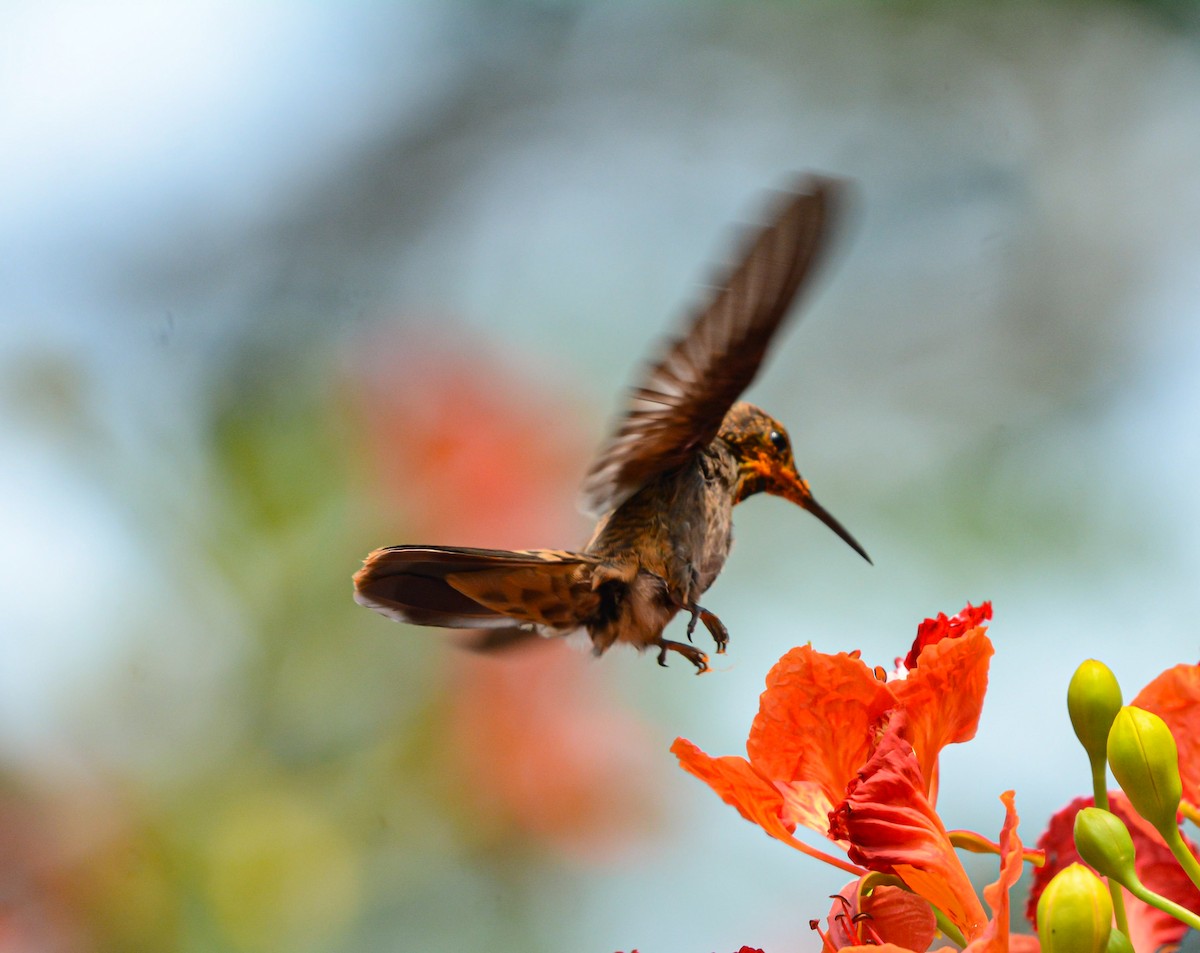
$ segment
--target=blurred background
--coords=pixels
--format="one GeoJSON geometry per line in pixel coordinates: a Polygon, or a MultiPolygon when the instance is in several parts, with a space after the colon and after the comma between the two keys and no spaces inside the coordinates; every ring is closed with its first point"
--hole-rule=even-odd
{"type": "MultiPolygon", "coordinates": [[[[770,664],[804,641],[890,667],[925,616],[991,598],[997,652],[979,738],[943,755],[940,811],[949,826],[999,831],[1001,790],[1015,788],[1026,841],[1089,780],[1065,716],[1065,682],[1084,657],[1107,660],[1131,697],[1154,673],[1200,652],[1193,606],[1200,561],[1195,474],[1200,463],[1200,17],[1192,3],[813,2],[756,4],[407,2],[386,4],[138,3],[86,6],[10,0],[0,14],[0,561],[0,951],[700,951],[817,949],[808,919],[824,915],[845,878],[768,839],[675,765],[667,747],[680,734],[714,754],[740,753],[770,664]],[[731,628],[731,648],[706,678],[616,649],[599,662],[559,642],[505,659],[472,657],[437,632],[398,626],[352,603],[349,577],[369,549],[401,542],[569,548],[590,530],[574,508],[575,489],[641,362],[686,313],[768,191],[808,168],[854,179],[855,207],[829,267],[749,396],[786,422],[814,492],[874,556],[871,568],[808,515],[765,497],[738,508],[736,552],[706,602],[731,628]]],[[[981,883],[994,879],[994,861],[970,861],[981,883]]]]}

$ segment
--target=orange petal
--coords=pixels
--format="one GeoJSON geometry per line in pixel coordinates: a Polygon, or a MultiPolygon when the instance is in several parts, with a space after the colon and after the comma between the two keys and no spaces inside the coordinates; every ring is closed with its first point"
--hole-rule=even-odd
{"type": "Polygon", "coordinates": [[[959,637],[968,631],[982,625],[982,623],[992,618],[992,607],[990,601],[986,601],[976,608],[969,603],[962,611],[953,617],[948,617],[943,613],[939,613],[937,617],[925,619],[918,627],[917,635],[911,648],[904,660],[904,667],[910,671],[918,667],[919,658],[924,649],[945,639],[959,637]]]}
{"type": "MultiPolygon", "coordinates": [[[[975,628],[956,638],[945,639],[925,648],[920,657],[920,664],[903,679],[891,682],[889,686],[906,710],[909,726],[906,732],[916,752],[923,776],[928,783],[934,780],[939,753],[947,744],[967,741],[975,735],[987,686],[989,662],[994,650],[984,628],[975,628]]],[[[931,793],[927,782],[925,793],[931,793]]]]}
{"type": "Polygon", "coordinates": [[[1131,704],[1157,714],[1166,722],[1179,748],[1179,765],[1183,789],[1183,799],[1196,808],[1200,808],[1200,665],[1177,665],[1158,676],[1140,692],[1131,704]]]}
{"type": "Polygon", "coordinates": [[[804,825],[825,835],[828,829],[828,813],[844,796],[846,787],[869,757],[880,721],[896,701],[891,692],[859,658],[845,653],[830,656],[805,645],[788,651],[770,671],[747,744],[748,757],[759,773],[781,785],[786,803],[785,818],[791,826],[804,825]]]}
{"type": "Polygon", "coordinates": [[[879,886],[861,904],[863,912],[870,916],[872,928],[882,942],[895,944],[920,953],[928,949],[937,933],[936,918],[928,902],[915,894],[896,886],[879,886]]]}
{"type": "Polygon", "coordinates": [[[806,845],[792,836],[793,826],[783,820],[784,798],[777,788],[758,773],[746,759],[735,756],[712,758],[686,739],[677,738],[671,748],[683,768],[705,782],[728,804],[735,807],[748,820],[762,827],[767,833],[808,855],[858,876],[864,872],[850,863],[806,845]]]}
{"type": "Polygon", "coordinates": [[[863,944],[893,944],[902,949],[923,953],[927,950],[937,933],[936,918],[928,902],[908,890],[892,885],[875,886],[867,895],[862,895],[863,878],[849,884],[836,896],[828,918],[828,932],[822,936],[825,950],[841,950],[863,944]]]}
{"type": "Polygon", "coordinates": [[[999,841],[1001,861],[998,880],[984,888],[984,897],[992,911],[992,917],[984,927],[971,941],[963,953],[1010,953],[1009,923],[1010,919],[1010,891],[1022,874],[1024,854],[1022,842],[1017,834],[1018,816],[1015,809],[1015,796],[1012,790],[1001,795],[1006,814],[999,841]]]}
{"type": "Polygon", "coordinates": [[[850,859],[872,870],[898,875],[907,886],[941,911],[970,938],[987,919],[941,821],[924,793],[924,782],[913,748],[903,737],[904,715],[893,717],[874,754],[851,784],[846,798],[830,817],[831,835],[850,841],[850,859]]]}
{"type": "MultiPolygon", "coordinates": [[[[894,943],[881,943],[877,946],[873,943],[866,943],[862,946],[846,946],[841,948],[841,953],[913,953],[912,947],[899,946],[894,943]]],[[[959,947],[937,947],[935,953],[959,953],[959,947]]]]}

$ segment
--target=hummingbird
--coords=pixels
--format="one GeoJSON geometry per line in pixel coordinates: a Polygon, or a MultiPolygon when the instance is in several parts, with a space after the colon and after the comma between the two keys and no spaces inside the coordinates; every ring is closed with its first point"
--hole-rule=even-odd
{"type": "Polygon", "coordinates": [[[706,627],[721,655],[730,641],[726,625],[699,602],[723,568],[732,546],[732,511],[736,504],[760,492],[779,496],[809,511],[870,563],[868,553],[817,500],[797,469],[787,429],[767,412],[738,398],[754,379],[772,341],[828,247],[844,188],[838,180],[809,174],[775,199],[763,226],[746,235],[738,262],[714,285],[707,301],[678,337],[670,341],[633,390],[612,436],[596,457],[582,485],[581,509],[599,520],[583,550],[511,550],[415,545],[390,546],[370,553],[354,577],[355,601],[395,620],[420,625],[483,630],[477,648],[497,648],[537,636],[552,637],[585,630],[598,656],[617,642],[658,651],[658,664],[665,666],[668,652],[679,653],[701,673],[709,670],[708,656],[691,642],[698,621],[706,627]],[[663,631],[679,612],[688,613],[687,643],[665,639],[663,631]]]}

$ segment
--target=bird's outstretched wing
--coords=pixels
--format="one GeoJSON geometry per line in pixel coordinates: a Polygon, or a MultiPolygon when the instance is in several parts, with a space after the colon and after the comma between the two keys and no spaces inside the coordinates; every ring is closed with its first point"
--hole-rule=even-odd
{"type": "Polygon", "coordinates": [[[580,503],[585,512],[598,516],[615,508],[654,476],[681,465],[715,438],[727,411],[754,379],[772,338],[827,244],[843,185],[836,180],[808,175],[778,198],[767,225],[750,233],[740,263],[716,285],[711,300],[681,337],[670,343],[664,356],[649,368],[640,386],[635,387],[617,431],[597,457],[584,482],[580,503]]]}

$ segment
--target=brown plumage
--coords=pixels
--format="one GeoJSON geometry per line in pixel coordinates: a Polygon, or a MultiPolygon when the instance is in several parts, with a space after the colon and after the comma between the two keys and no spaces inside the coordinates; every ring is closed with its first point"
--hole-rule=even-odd
{"type": "Polygon", "coordinates": [[[701,672],[707,670],[707,655],[692,645],[663,639],[663,630],[680,610],[689,612],[688,642],[698,620],[704,623],[722,653],[729,639],[723,623],[697,602],[723,568],[732,542],[732,508],[759,491],[781,496],[812,512],[869,562],[866,552],[815,499],[797,470],[785,428],[762,410],[737,399],[756,375],[772,339],[827,244],[841,186],[832,180],[811,175],[779,199],[767,224],[752,235],[737,266],[716,287],[709,302],[636,387],[616,432],[593,464],[583,485],[582,506],[600,520],[583,552],[548,550],[511,551],[427,546],[396,546],[371,552],[354,578],[356,601],[399,621],[455,628],[487,628],[482,648],[501,647],[529,635],[562,635],[581,628],[587,631],[598,655],[617,642],[656,648],[662,665],[669,649],[681,653],[701,672]]]}

